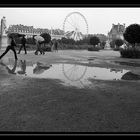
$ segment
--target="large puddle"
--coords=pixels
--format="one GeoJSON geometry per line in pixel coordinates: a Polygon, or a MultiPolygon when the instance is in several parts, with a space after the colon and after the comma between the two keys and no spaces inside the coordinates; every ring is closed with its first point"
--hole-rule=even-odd
{"type": "Polygon", "coordinates": [[[91,83],[90,79],[107,80],[140,80],[140,76],[132,73],[128,70],[122,69],[116,69],[106,68],[94,67],[77,64],[72,64],[60,63],[49,65],[51,64],[44,64],[39,62],[35,63],[26,61],[24,60],[20,60],[16,62],[12,59],[8,59],[7,61],[4,61],[0,63],[0,64],[4,66],[10,74],[14,74],[18,76],[23,76],[35,78],[55,79],[57,79],[61,80],[63,85],[81,87],[89,87],[93,86],[92,81],[91,83]]]}

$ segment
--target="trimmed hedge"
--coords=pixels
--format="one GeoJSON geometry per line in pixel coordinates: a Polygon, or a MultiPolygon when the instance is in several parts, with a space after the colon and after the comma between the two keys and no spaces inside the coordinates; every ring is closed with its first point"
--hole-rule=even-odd
{"type": "Polygon", "coordinates": [[[99,51],[100,49],[101,48],[94,47],[90,47],[89,46],[88,51],[99,51]]]}
{"type": "Polygon", "coordinates": [[[92,46],[90,45],[73,45],[67,44],[63,44],[58,47],[59,48],[60,48],[64,50],[72,49],[73,50],[87,50],[89,46],[92,46]]]}
{"type": "Polygon", "coordinates": [[[140,50],[135,48],[130,48],[126,49],[120,49],[120,51],[121,57],[126,58],[140,58],[140,50]]]}
{"type": "Polygon", "coordinates": [[[117,48],[112,49],[115,51],[119,51],[121,49],[117,48]]]}

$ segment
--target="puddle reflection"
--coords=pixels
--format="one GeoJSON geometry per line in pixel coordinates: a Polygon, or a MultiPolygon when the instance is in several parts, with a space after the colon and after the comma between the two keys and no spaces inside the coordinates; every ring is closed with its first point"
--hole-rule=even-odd
{"type": "Polygon", "coordinates": [[[21,60],[20,61],[20,69],[21,70],[17,71],[17,73],[22,75],[26,75],[26,61],[24,60],[25,61],[21,60]]]}
{"type": "Polygon", "coordinates": [[[15,70],[16,71],[17,64],[17,60],[16,59],[13,65],[13,67],[9,67],[9,66],[2,62],[0,62],[0,65],[4,66],[7,70],[9,74],[16,74],[15,70]]]}
{"type": "MultiPolygon", "coordinates": [[[[54,79],[58,79],[62,81],[62,84],[69,86],[84,87],[89,87],[94,86],[90,80],[90,79],[109,80],[126,80],[129,78],[123,78],[127,76],[124,76],[130,71],[128,70],[123,69],[107,68],[93,67],[85,66],[78,64],[73,64],[59,63],[50,65],[41,63],[39,62],[35,63],[29,62],[25,60],[15,61],[9,59],[9,61],[1,63],[1,65],[5,66],[9,73],[12,74],[20,75],[28,77],[37,78],[54,79]]],[[[136,78],[135,79],[131,78],[131,80],[135,80],[136,78]]],[[[136,77],[136,75],[134,76],[133,74],[133,77],[136,77]]],[[[140,78],[138,75],[137,78],[138,76],[140,80],[140,78]]]]}
{"type": "Polygon", "coordinates": [[[52,66],[53,65],[45,65],[41,64],[43,63],[37,62],[35,68],[33,70],[33,74],[41,74],[52,66]]]}

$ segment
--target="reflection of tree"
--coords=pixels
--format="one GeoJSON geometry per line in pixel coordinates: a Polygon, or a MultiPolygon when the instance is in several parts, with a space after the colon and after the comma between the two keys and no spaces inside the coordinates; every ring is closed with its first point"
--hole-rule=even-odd
{"type": "Polygon", "coordinates": [[[13,74],[17,74],[15,72],[17,65],[17,60],[15,60],[14,63],[14,65],[12,69],[10,69],[7,65],[2,62],[1,61],[1,65],[5,66],[8,71],[8,73],[13,74]]]}
{"type": "Polygon", "coordinates": [[[66,78],[71,81],[80,81],[80,79],[82,79],[86,72],[87,68],[87,66],[82,66],[75,64],[69,64],[72,66],[70,68],[66,69],[67,66],[64,64],[62,66],[63,73],[66,78]],[[80,68],[83,67],[83,69],[80,68]]]}
{"type": "Polygon", "coordinates": [[[35,74],[39,74],[43,73],[43,72],[51,67],[51,65],[45,65],[39,62],[37,62],[36,66],[33,70],[34,75],[35,74]]]}
{"type": "Polygon", "coordinates": [[[123,70],[122,70],[111,68],[110,71],[111,73],[113,71],[117,73],[117,72],[121,72],[122,74],[123,70]]]}
{"type": "Polygon", "coordinates": [[[19,73],[17,74],[26,74],[26,61],[24,60],[25,61],[20,60],[20,64],[21,70],[17,72],[19,73]]]}

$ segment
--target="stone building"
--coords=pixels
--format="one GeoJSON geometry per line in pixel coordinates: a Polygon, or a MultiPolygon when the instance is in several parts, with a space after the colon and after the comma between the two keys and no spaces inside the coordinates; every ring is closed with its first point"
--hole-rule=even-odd
{"type": "Polygon", "coordinates": [[[48,30],[50,29],[35,28],[33,26],[29,26],[18,24],[20,25],[10,25],[8,29],[8,32],[16,33],[25,34],[27,38],[30,37],[32,37],[34,35],[40,35],[42,33],[48,33],[53,37],[51,38],[61,39],[62,38],[64,33],[63,32],[62,30],[58,29],[52,29],[48,30]]]}
{"type": "Polygon", "coordinates": [[[125,24],[122,24],[118,23],[117,25],[113,24],[112,23],[112,28],[111,29],[108,33],[108,38],[109,42],[110,42],[115,39],[124,39],[123,36],[123,34],[125,30],[125,24]]]}

